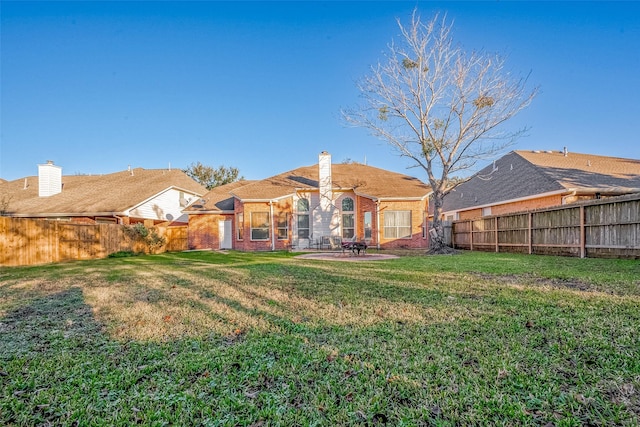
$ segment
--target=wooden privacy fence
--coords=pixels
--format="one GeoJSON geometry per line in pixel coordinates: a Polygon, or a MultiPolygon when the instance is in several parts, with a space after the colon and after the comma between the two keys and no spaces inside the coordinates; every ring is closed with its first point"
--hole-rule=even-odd
{"type": "MultiPolygon", "coordinates": [[[[44,220],[0,217],[0,266],[8,266],[31,265],[73,260],[104,258],[110,254],[120,251],[149,252],[150,248],[140,239],[133,238],[127,233],[122,225],[112,224],[78,224],[44,220]]],[[[156,227],[158,234],[166,239],[166,244],[154,250],[156,252],[187,250],[187,226],[165,227],[156,227]]]]}
{"type": "Polygon", "coordinates": [[[463,249],[486,251],[560,255],[583,257],[622,258],[640,258],[640,194],[636,194],[540,210],[487,217],[471,220],[459,220],[453,222],[452,233],[453,247],[463,249]]]}

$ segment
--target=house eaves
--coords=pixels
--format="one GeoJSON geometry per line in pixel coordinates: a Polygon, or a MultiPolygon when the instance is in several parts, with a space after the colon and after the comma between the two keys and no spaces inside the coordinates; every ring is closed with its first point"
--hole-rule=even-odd
{"type": "Polygon", "coordinates": [[[622,195],[640,192],[640,188],[628,187],[583,187],[575,189],[576,194],[579,195],[592,194],[599,193],[603,195],[622,195]]]}
{"type": "Polygon", "coordinates": [[[505,204],[514,203],[546,197],[558,195],[572,195],[576,193],[577,189],[561,189],[563,190],[558,190],[534,195],[517,198],[512,199],[498,202],[472,206],[459,209],[451,210],[442,212],[443,215],[456,213],[457,212],[462,212],[490,207],[497,206],[505,204]]]}
{"type": "Polygon", "coordinates": [[[208,214],[220,214],[222,215],[227,214],[235,214],[235,211],[231,210],[183,210],[182,213],[185,214],[189,215],[208,214]]]}
{"type": "Polygon", "coordinates": [[[281,196],[269,199],[243,199],[232,193],[230,193],[231,195],[239,200],[244,203],[267,203],[280,201],[293,196],[295,193],[288,194],[281,196]]]}
{"type": "Polygon", "coordinates": [[[117,216],[127,216],[127,213],[123,212],[70,212],[28,213],[13,214],[8,211],[5,215],[10,217],[19,218],[44,218],[67,217],[94,217],[117,216]]]}
{"type": "Polygon", "coordinates": [[[415,197],[417,196],[411,197],[384,197],[372,196],[372,195],[360,192],[354,189],[354,193],[358,196],[367,198],[374,201],[378,202],[407,201],[422,201],[429,197],[432,193],[431,191],[423,196],[415,197]]]}

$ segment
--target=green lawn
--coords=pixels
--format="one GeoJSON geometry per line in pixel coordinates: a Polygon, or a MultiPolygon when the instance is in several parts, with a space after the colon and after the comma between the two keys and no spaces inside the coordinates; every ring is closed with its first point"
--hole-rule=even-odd
{"type": "Polygon", "coordinates": [[[640,262],[629,260],[576,259],[489,253],[464,253],[452,256],[419,256],[407,254],[396,260],[356,263],[296,259],[290,253],[228,253],[196,252],[122,258],[0,270],[0,425],[204,425],[208,426],[475,425],[539,425],[543,426],[640,425],[640,262]]]}

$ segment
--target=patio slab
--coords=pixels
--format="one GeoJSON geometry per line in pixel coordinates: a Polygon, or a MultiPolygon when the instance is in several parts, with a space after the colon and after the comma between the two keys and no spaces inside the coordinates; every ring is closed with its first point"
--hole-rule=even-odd
{"type": "Polygon", "coordinates": [[[373,254],[354,255],[350,253],[334,252],[321,252],[319,253],[308,253],[296,256],[295,258],[318,260],[341,261],[353,262],[385,260],[399,258],[398,256],[389,254],[381,254],[377,253],[373,254]]]}

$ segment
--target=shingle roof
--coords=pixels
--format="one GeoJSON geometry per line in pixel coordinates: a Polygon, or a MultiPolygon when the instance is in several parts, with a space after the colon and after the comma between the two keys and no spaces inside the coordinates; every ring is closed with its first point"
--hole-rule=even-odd
{"type": "MultiPolygon", "coordinates": [[[[431,192],[431,188],[416,178],[362,164],[332,164],[332,180],[334,189],[355,189],[356,193],[369,196],[376,199],[407,198],[422,198],[431,192]]],[[[262,180],[240,187],[231,191],[232,194],[242,200],[266,200],[275,199],[293,194],[298,189],[318,189],[319,166],[315,165],[302,167],[262,180]]]]}
{"type": "Polygon", "coordinates": [[[132,170],[102,175],[68,175],[62,177],[63,188],[61,193],[47,197],[38,197],[38,176],[31,176],[0,184],[0,197],[10,198],[7,213],[20,215],[55,214],[98,214],[123,212],[172,187],[203,195],[207,190],[180,170],[150,170],[136,168],[132,170]]]}
{"type": "Polygon", "coordinates": [[[640,191],[640,160],[601,156],[568,152],[566,156],[560,151],[523,151],[518,150],[509,153],[477,173],[468,181],[460,185],[444,199],[444,212],[495,204],[500,202],[563,190],[572,191],[599,192],[613,194],[621,194],[640,191]]]}
{"type": "Polygon", "coordinates": [[[242,180],[215,187],[182,211],[186,213],[211,212],[230,211],[234,211],[234,198],[230,192],[235,189],[256,182],[249,180],[242,180]]]}

